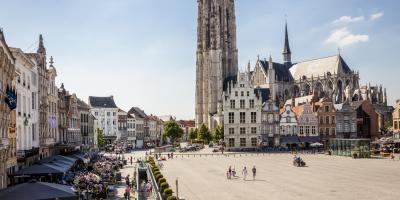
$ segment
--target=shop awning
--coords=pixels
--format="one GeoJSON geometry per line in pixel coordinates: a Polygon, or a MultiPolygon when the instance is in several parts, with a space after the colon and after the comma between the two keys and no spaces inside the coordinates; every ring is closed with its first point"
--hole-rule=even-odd
{"type": "Polygon", "coordinates": [[[22,169],[12,174],[12,176],[27,175],[37,175],[58,174],[62,174],[70,170],[71,168],[79,158],[77,158],[66,156],[56,155],[58,156],[53,156],[43,159],[39,161],[33,165],[22,169]]]}
{"type": "Polygon", "coordinates": [[[72,190],[71,186],[62,185],[58,184],[44,182],[40,182],[30,181],[32,182],[24,183],[7,188],[0,191],[0,200],[20,200],[43,199],[65,199],[63,200],[72,199],[77,199],[76,193],[72,190]]]}
{"type": "Polygon", "coordinates": [[[300,142],[299,137],[294,135],[289,135],[291,136],[282,136],[280,139],[282,144],[299,144],[300,142]]]}
{"type": "Polygon", "coordinates": [[[48,166],[43,164],[34,164],[34,165],[24,168],[12,174],[12,176],[29,175],[41,175],[56,174],[60,174],[64,173],[64,172],[60,170],[53,167],[48,166]]]}
{"type": "Polygon", "coordinates": [[[300,141],[304,143],[311,143],[309,144],[314,143],[322,141],[321,140],[319,136],[307,136],[303,137],[299,137],[300,141]]]}

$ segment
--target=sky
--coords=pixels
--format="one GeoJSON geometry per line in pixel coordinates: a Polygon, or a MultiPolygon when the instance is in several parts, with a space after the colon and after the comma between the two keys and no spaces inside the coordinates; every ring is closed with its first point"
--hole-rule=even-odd
{"type": "MultiPolygon", "coordinates": [[[[58,76],[56,82],[59,87],[64,82],[65,88],[87,102],[89,96],[114,96],[117,106],[127,111],[134,106],[142,108],[147,114],[160,115],[173,115],[180,119],[194,119],[197,24],[197,0],[191,0],[60,0],[56,1],[50,0],[2,0],[0,6],[0,26],[3,30],[9,46],[20,48],[26,52],[36,52],[39,34],[43,34],[48,57],[53,56],[58,76]]],[[[351,69],[360,71],[360,84],[372,83],[370,85],[381,84],[387,88],[389,104],[400,98],[399,81],[400,67],[398,63],[400,43],[399,0],[355,0],[236,0],[237,37],[239,60],[239,68],[244,69],[249,61],[254,65],[258,55],[262,58],[267,57],[271,54],[274,61],[281,62],[284,37],[285,14],[287,19],[292,59],[295,62],[338,54],[338,49],[351,69]]]]}

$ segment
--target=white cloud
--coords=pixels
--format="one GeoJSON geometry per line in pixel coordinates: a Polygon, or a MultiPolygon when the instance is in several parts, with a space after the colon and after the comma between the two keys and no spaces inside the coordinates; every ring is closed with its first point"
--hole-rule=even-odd
{"type": "Polygon", "coordinates": [[[348,27],[344,27],[333,31],[330,36],[329,36],[325,42],[326,43],[332,44],[336,44],[337,46],[341,47],[349,45],[360,42],[366,42],[369,40],[369,36],[368,35],[356,34],[351,33],[347,28],[348,27]]]}
{"type": "Polygon", "coordinates": [[[380,18],[384,15],[384,12],[379,12],[375,13],[370,16],[370,20],[376,20],[380,18]]]}
{"type": "Polygon", "coordinates": [[[364,20],[364,16],[353,17],[349,16],[341,16],[341,17],[333,21],[333,23],[344,23],[355,22],[362,21],[364,20]]]}

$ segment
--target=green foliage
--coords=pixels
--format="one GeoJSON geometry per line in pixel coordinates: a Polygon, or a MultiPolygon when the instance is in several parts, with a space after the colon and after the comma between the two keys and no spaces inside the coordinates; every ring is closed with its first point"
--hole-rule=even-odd
{"type": "Polygon", "coordinates": [[[169,200],[177,200],[179,199],[175,196],[170,196],[166,199],[169,200]]]}
{"type": "Polygon", "coordinates": [[[383,134],[387,134],[392,127],[392,120],[391,120],[387,118],[384,122],[383,127],[380,128],[381,133],[383,134]]]}
{"type": "Polygon", "coordinates": [[[161,192],[163,192],[167,189],[169,188],[169,184],[166,182],[164,182],[160,184],[161,192]]]}
{"type": "Polygon", "coordinates": [[[164,127],[164,131],[162,134],[162,138],[165,139],[166,137],[170,138],[171,142],[172,143],[174,144],[177,139],[181,138],[184,132],[183,131],[183,130],[176,121],[169,121],[165,123],[164,127]]]}
{"type": "Polygon", "coordinates": [[[155,163],[154,160],[155,159],[151,156],[149,156],[148,159],[149,163],[155,163]]]}
{"type": "Polygon", "coordinates": [[[189,139],[193,140],[197,138],[198,136],[198,129],[197,128],[195,129],[191,129],[189,135],[189,139]]]}
{"type": "Polygon", "coordinates": [[[172,189],[168,188],[169,189],[165,189],[164,194],[168,196],[171,196],[173,192],[172,189]]]}
{"type": "Polygon", "coordinates": [[[166,179],[164,178],[160,178],[158,181],[159,186],[160,185],[165,182],[166,182],[166,179]]]}
{"type": "Polygon", "coordinates": [[[101,147],[104,145],[103,134],[103,130],[99,128],[97,130],[98,135],[97,136],[98,142],[98,146],[101,147]]]}
{"type": "Polygon", "coordinates": [[[204,124],[202,124],[199,130],[198,137],[198,139],[200,139],[204,141],[204,142],[208,144],[212,139],[212,135],[209,130],[207,126],[204,124]]]}
{"type": "Polygon", "coordinates": [[[155,178],[156,177],[158,176],[156,175],[161,175],[161,172],[157,171],[158,172],[153,172],[155,178]]]}
{"type": "Polygon", "coordinates": [[[193,144],[197,143],[198,144],[204,144],[204,141],[201,139],[196,139],[192,141],[193,144]]]}
{"type": "Polygon", "coordinates": [[[164,177],[162,176],[164,175],[160,174],[155,177],[158,182],[164,177]]]}
{"type": "Polygon", "coordinates": [[[224,130],[224,129],[223,125],[219,125],[214,129],[214,133],[213,135],[214,141],[218,142],[219,140],[223,138],[224,130]]]}

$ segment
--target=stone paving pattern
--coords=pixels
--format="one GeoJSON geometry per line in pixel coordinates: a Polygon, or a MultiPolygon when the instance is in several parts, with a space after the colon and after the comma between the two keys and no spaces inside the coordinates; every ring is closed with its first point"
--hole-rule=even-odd
{"type": "Polygon", "coordinates": [[[393,161],[388,159],[354,159],[347,157],[320,155],[302,155],[308,167],[292,167],[292,154],[284,154],[269,154],[259,155],[251,154],[239,156],[228,155],[214,156],[178,157],[164,162],[162,172],[175,192],[175,178],[179,179],[179,196],[189,200],[220,199],[235,200],[282,199],[365,199],[396,200],[400,199],[400,160],[393,161]],[[226,176],[227,169],[230,165],[236,168],[238,178],[228,180],[226,176]],[[246,165],[249,173],[247,181],[242,180],[241,170],[246,165]],[[251,169],[255,165],[257,169],[256,181],[252,180],[251,169]]]}

